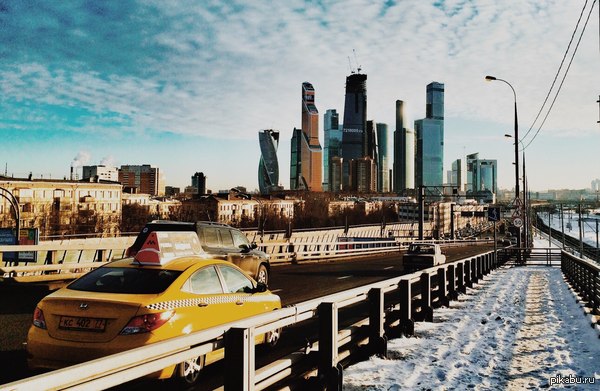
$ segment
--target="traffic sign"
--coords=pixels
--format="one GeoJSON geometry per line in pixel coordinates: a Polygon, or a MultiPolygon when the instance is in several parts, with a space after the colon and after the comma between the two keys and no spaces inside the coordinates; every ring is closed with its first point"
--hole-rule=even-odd
{"type": "Polygon", "coordinates": [[[518,228],[522,227],[523,225],[523,220],[519,217],[515,217],[513,220],[513,225],[518,228]]]}
{"type": "Polygon", "coordinates": [[[488,221],[496,222],[500,221],[501,216],[500,211],[500,207],[489,207],[487,211],[487,212],[488,221]]]}

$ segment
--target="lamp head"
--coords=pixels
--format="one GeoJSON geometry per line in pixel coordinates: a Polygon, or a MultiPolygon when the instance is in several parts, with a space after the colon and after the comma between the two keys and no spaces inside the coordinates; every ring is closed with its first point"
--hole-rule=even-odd
{"type": "Polygon", "coordinates": [[[488,81],[492,81],[497,79],[496,77],[487,75],[486,77],[485,75],[485,80],[488,81]]]}

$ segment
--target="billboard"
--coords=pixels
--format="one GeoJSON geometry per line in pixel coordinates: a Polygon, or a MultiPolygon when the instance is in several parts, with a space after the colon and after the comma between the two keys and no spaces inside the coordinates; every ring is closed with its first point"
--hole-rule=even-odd
{"type": "MultiPolygon", "coordinates": [[[[2,260],[5,262],[13,262],[18,261],[33,262],[37,262],[37,252],[33,251],[24,251],[22,252],[9,252],[3,253],[2,260]]],[[[19,241],[18,245],[35,245],[39,243],[39,232],[38,228],[24,228],[20,230],[19,241]]],[[[0,245],[13,245],[17,244],[16,239],[16,230],[13,228],[0,228],[0,245]]]]}

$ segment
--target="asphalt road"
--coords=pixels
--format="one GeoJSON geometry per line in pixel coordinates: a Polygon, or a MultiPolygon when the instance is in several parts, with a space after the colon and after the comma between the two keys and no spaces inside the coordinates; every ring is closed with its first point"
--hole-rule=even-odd
{"type": "MultiPolygon", "coordinates": [[[[284,306],[293,304],[364,285],[406,274],[403,267],[402,258],[404,251],[395,253],[344,260],[334,260],[292,265],[273,265],[269,283],[269,289],[280,296],[284,306]]],[[[481,245],[445,248],[443,251],[447,258],[447,262],[451,262],[493,249],[493,244],[488,245],[481,245]]]]}
{"type": "MultiPolygon", "coordinates": [[[[280,296],[284,306],[297,303],[405,274],[402,263],[402,251],[382,255],[345,259],[324,260],[317,262],[272,266],[269,284],[269,289],[280,296]]],[[[274,351],[257,354],[258,365],[275,357],[280,357],[301,347],[305,341],[316,338],[316,330],[315,325],[307,324],[302,326],[290,327],[285,330],[280,343],[274,351]]],[[[25,367],[25,357],[22,351],[0,352],[0,366],[4,368],[11,367],[11,371],[0,371],[0,384],[30,376],[25,367]]],[[[450,247],[443,250],[448,263],[493,249],[493,245],[484,244],[460,247],[450,247]]],[[[220,367],[217,363],[206,368],[208,383],[218,383],[222,377],[220,367]]],[[[165,384],[138,382],[119,387],[119,389],[161,389],[165,384]]],[[[19,308],[35,308],[35,304],[46,292],[37,289],[35,294],[30,295],[27,303],[19,302],[19,308]]]]}

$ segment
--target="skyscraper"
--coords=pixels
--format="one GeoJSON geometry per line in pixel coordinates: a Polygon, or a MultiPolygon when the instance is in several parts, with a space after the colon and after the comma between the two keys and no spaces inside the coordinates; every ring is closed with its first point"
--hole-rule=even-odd
{"type": "Polygon", "coordinates": [[[339,121],[339,115],[335,109],[328,109],[324,116],[324,135],[323,172],[323,190],[328,191],[339,191],[339,189],[332,188],[330,185],[331,181],[332,183],[330,166],[332,158],[341,156],[342,130],[339,121]]]}
{"type": "Polygon", "coordinates": [[[261,151],[261,156],[259,161],[258,176],[259,187],[261,194],[268,194],[273,190],[278,187],[279,181],[279,171],[277,155],[277,151],[279,139],[279,132],[274,130],[264,130],[259,132],[259,143],[261,151]]]}
{"type": "Polygon", "coordinates": [[[367,74],[356,73],[346,77],[346,87],[342,141],[342,166],[343,170],[342,181],[342,186],[344,190],[350,189],[350,181],[351,161],[363,157],[364,149],[364,134],[366,129],[367,109],[367,101],[366,86],[367,74]]]}
{"type": "Polygon", "coordinates": [[[302,83],[302,125],[300,134],[295,128],[292,139],[291,176],[290,185],[291,189],[304,189],[312,191],[322,191],[322,150],[318,136],[318,111],[315,105],[315,94],[314,87],[308,82],[302,83]]]}
{"type": "Polygon", "coordinates": [[[294,190],[299,189],[306,189],[307,187],[303,177],[301,175],[301,150],[300,150],[302,138],[302,130],[300,129],[294,128],[291,140],[290,163],[290,189],[294,190]]]}
{"type": "Polygon", "coordinates": [[[191,178],[192,187],[196,188],[197,190],[197,194],[206,194],[206,176],[202,173],[204,172],[196,172],[191,178]]]}
{"type": "Polygon", "coordinates": [[[366,155],[365,157],[354,159],[351,164],[352,182],[352,189],[359,192],[375,192],[377,189],[377,172],[376,163],[374,159],[366,155]]]}
{"type": "Polygon", "coordinates": [[[377,153],[377,147],[378,143],[377,138],[376,123],[372,120],[368,120],[367,123],[366,130],[364,134],[363,151],[363,156],[367,156],[371,158],[377,162],[378,158],[377,153]]]}
{"type": "Polygon", "coordinates": [[[463,191],[463,184],[464,180],[462,159],[458,159],[453,161],[451,166],[450,177],[449,183],[453,186],[457,187],[458,191],[463,191]]]}
{"type": "Polygon", "coordinates": [[[402,193],[407,189],[415,189],[414,176],[415,138],[414,131],[405,127],[404,108],[404,102],[400,100],[396,100],[396,128],[394,132],[394,140],[393,185],[393,190],[397,193],[402,193]]]}
{"type": "Polygon", "coordinates": [[[483,159],[479,159],[478,153],[467,155],[467,171],[468,187],[467,191],[474,193],[484,191],[489,191],[495,195],[497,192],[497,160],[483,159]]]}
{"type": "Polygon", "coordinates": [[[377,135],[377,154],[378,158],[377,171],[377,190],[380,192],[390,192],[389,179],[389,170],[388,147],[388,125],[383,123],[376,123],[377,135]]]}
{"type": "Polygon", "coordinates": [[[427,85],[426,100],[426,118],[415,121],[416,143],[415,172],[415,186],[439,186],[443,185],[444,121],[443,112],[444,114],[444,85],[441,83],[433,82],[427,85]]]}

